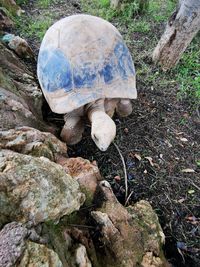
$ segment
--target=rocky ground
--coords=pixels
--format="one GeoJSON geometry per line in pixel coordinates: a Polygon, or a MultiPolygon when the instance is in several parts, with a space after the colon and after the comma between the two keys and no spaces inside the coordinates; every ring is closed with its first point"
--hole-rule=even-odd
{"type": "MultiPolygon", "coordinates": [[[[125,160],[128,174],[129,204],[133,204],[140,200],[148,200],[152,205],[158,216],[166,237],[165,253],[168,260],[174,266],[199,266],[200,262],[199,229],[200,206],[199,153],[199,114],[197,109],[188,102],[177,98],[178,89],[180,85],[174,76],[173,71],[165,74],[151,63],[151,52],[164,28],[164,23],[158,23],[151,28],[156,36],[152,36],[152,31],[143,33],[135,31],[131,32],[114,17],[111,21],[118,27],[126,40],[135,62],[137,73],[138,100],[133,102],[134,112],[130,117],[123,119],[115,117],[115,121],[117,125],[117,135],[116,142],[125,160]]],[[[124,205],[124,177],[123,166],[115,147],[111,146],[108,151],[103,153],[97,150],[90,137],[90,128],[88,127],[81,143],[67,149],[70,157],[82,157],[96,162],[103,177],[109,181],[118,200],[124,205]]],[[[35,1],[29,1],[29,3],[21,7],[26,10],[26,19],[23,23],[27,24],[29,18],[36,20],[42,17],[51,17],[51,23],[65,16],[91,10],[77,1],[56,1],[47,7],[40,8],[35,1]]],[[[43,143],[44,137],[37,138],[37,146],[31,144],[35,141],[29,138],[31,145],[23,145],[18,141],[24,138],[18,138],[13,147],[13,133],[9,133],[10,139],[3,142],[3,149],[11,149],[20,153],[30,154],[33,147],[35,155],[39,151],[34,147],[41,148],[38,154],[47,157],[56,162],[57,157],[51,147],[43,143]]],[[[52,124],[59,128],[62,124],[62,118],[51,112],[45,102],[43,108],[43,115],[46,122],[51,122],[50,126],[42,123],[41,114],[29,114],[32,120],[31,125],[27,125],[42,130],[47,129],[52,132],[52,124]],[[41,119],[40,127],[35,126],[35,116],[41,119]]],[[[27,38],[31,47],[37,55],[40,43],[39,37],[33,34],[27,38]]],[[[24,136],[24,131],[35,137],[27,129],[18,131],[17,136],[24,136]]],[[[32,60],[28,67],[32,71],[36,68],[36,63],[32,60]]],[[[16,119],[18,126],[23,126],[24,118],[21,125],[21,117],[16,119]]],[[[17,214],[20,218],[24,217],[22,210],[17,214]]],[[[98,214],[94,214],[92,219],[99,220],[98,214]]],[[[19,161],[30,160],[20,156],[19,161]]],[[[6,151],[6,161],[10,157],[6,151]]],[[[15,80],[15,85],[21,81],[15,80]]],[[[59,151],[61,145],[57,145],[59,151]]],[[[14,31],[19,33],[19,29],[14,31]]],[[[38,105],[38,102],[32,104],[38,105]]]]}

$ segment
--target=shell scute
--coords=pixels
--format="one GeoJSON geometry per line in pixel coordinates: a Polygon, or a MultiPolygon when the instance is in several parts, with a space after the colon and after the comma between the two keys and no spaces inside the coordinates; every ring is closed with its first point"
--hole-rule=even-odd
{"type": "Polygon", "coordinates": [[[72,71],[69,62],[65,56],[61,51],[57,49],[52,49],[54,50],[43,50],[40,55],[39,59],[39,63],[40,81],[44,89],[49,92],[53,92],[57,90],[62,88],[63,89],[67,92],[71,91],[73,89],[72,78],[72,71]]]}

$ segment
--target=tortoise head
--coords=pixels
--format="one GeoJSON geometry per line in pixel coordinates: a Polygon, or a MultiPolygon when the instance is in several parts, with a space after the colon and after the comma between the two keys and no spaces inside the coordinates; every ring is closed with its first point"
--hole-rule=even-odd
{"type": "Polygon", "coordinates": [[[111,143],[114,139],[116,135],[116,126],[114,122],[105,112],[101,111],[96,111],[92,114],[91,125],[91,136],[93,140],[97,146],[101,151],[106,151],[111,143]]]}

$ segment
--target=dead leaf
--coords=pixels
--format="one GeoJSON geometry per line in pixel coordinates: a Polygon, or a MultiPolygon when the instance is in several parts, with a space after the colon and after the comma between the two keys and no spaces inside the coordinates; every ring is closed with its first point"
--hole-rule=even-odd
{"type": "Polygon", "coordinates": [[[186,220],[191,221],[197,221],[197,218],[194,216],[188,216],[187,215],[186,220]]]}
{"type": "Polygon", "coordinates": [[[185,198],[182,198],[177,201],[179,203],[183,203],[185,200],[185,198]]]}
{"type": "Polygon", "coordinates": [[[194,194],[195,192],[195,190],[191,189],[189,191],[188,189],[188,194],[194,194]]]}
{"type": "Polygon", "coordinates": [[[134,157],[139,161],[141,161],[142,158],[141,157],[139,154],[134,154],[134,157]]]}
{"type": "Polygon", "coordinates": [[[147,159],[152,167],[154,166],[153,159],[150,157],[145,157],[145,159],[147,159]]]}
{"type": "Polygon", "coordinates": [[[179,137],[180,141],[184,142],[188,142],[188,139],[186,138],[180,138],[179,137]]]}
{"type": "Polygon", "coordinates": [[[183,132],[179,132],[175,134],[180,135],[184,134],[184,132],[183,132]]]}
{"type": "Polygon", "coordinates": [[[180,171],[183,173],[194,173],[196,171],[193,169],[187,168],[180,171]]]}
{"type": "Polygon", "coordinates": [[[145,168],[144,173],[147,174],[147,170],[145,168]]]}
{"type": "Polygon", "coordinates": [[[167,140],[164,141],[168,146],[170,149],[172,146],[172,144],[167,140]]]}
{"type": "Polygon", "coordinates": [[[116,176],[114,177],[115,181],[120,181],[121,179],[121,177],[120,176],[116,176]]]}

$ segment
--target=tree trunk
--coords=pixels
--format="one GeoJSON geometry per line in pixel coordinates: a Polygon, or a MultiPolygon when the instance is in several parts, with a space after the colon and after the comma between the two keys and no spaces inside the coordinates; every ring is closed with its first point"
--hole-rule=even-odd
{"type": "Polygon", "coordinates": [[[165,31],[157,45],[153,53],[153,61],[157,62],[161,65],[163,70],[167,70],[175,66],[181,57],[182,54],[199,30],[200,28],[200,0],[183,0],[179,2],[178,7],[169,19],[165,31]]]}

